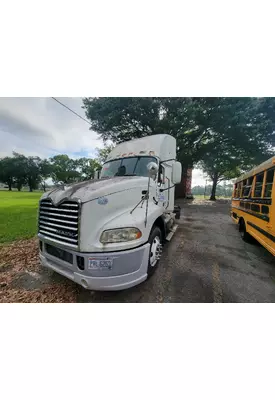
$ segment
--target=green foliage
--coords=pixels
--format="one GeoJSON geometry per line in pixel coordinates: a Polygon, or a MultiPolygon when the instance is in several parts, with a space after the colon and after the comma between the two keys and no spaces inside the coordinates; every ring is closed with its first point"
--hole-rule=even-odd
{"type": "Polygon", "coordinates": [[[103,164],[106,160],[108,155],[112,150],[114,147],[114,145],[106,145],[105,147],[101,149],[97,149],[98,156],[98,160],[100,164],[103,164]]]}
{"type": "MultiPolygon", "coordinates": [[[[218,184],[216,188],[216,196],[219,197],[224,197],[228,198],[232,196],[233,188],[233,184],[229,183],[223,182],[222,186],[218,184]]],[[[195,196],[206,196],[206,197],[211,195],[212,187],[212,185],[207,184],[209,185],[203,186],[197,185],[192,188],[192,194],[195,196]]]]}
{"type": "Polygon", "coordinates": [[[46,160],[42,160],[38,157],[27,157],[19,153],[13,152],[13,157],[6,157],[0,160],[0,181],[5,183],[9,186],[9,190],[12,190],[12,187],[16,187],[20,191],[23,185],[28,185],[31,192],[36,189],[41,181],[49,176],[50,166],[49,162],[46,160]]]}
{"type": "Polygon", "coordinates": [[[76,161],[77,168],[79,172],[80,176],[80,180],[86,180],[93,179],[95,174],[95,171],[101,168],[101,166],[98,160],[96,159],[89,159],[84,157],[77,160],[76,161]]]}
{"type": "Polygon", "coordinates": [[[27,175],[26,177],[30,192],[37,188],[39,183],[41,182],[41,164],[42,160],[38,157],[28,157],[26,161],[27,175]]]}
{"type": "Polygon", "coordinates": [[[65,183],[71,183],[75,182],[81,178],[81,175],[79,171],[77,171],[77,160],[72,159],[68,157],[70,156],[63,154],[59,155],[57,155],[49,159],[52,167],[51,173],[50,175],[54,182],[56,183],[60,181],[64,182],[65,183]]]}
{"type": "Polygon", "coordinates": [[[94,178],[95,171],[101,169],[101,165],[105,160],[108,154],[113,147],[112,145],[98,150],[98,159],[81,158],[75,160],[64,154],[55,156],[49,159],[41,159],[38,157],[27,157],[21,154],[14,152],[12,157],[6,157],[0,160],[0,182],[2,182],[9,186],[10,190],[15,187],[20,191],[24,185],[28,185],[30,192],[37,188],[40,184],[45,191],[46,185],[45,179],[51,177],[55,183],[62,181],[67,184],[94,178]]]}
{"type": "Polygon", "coordinates": [[[191,98],[161,98],[150,97],[146,98],[83,98],[83,106],[87,117],[91,122],[91,129],[101,134],[104,143],[109,140],[116,144],[121,142],[154,134],[165,133],[173,135],[178,139],[179,151],[181,157],[184,153],[187,162],[187,154],[192,164],[192,152],[189,146],[185,146],[185,150],[183,153],[183,145],[190,144],[195,140],[194,130],[195,126],[193,102],[191,98]],[[185,143],[183,143],[182,136],[185,131],[191,132],[192,136],[185,134],[185,143]]]}
{"type": "Polygon", "coordinates": [[[187,163],[192,165],[200,160],[211,143],[216,147],[217,143],[225,142],[228,146],[252,151],[254,158],[259,153],[268,153],[271,149],[270,145],[274,137],[273,130],[275,119],[275,99],[243,98],[156,98],[83,98],[83,105],[87,117],[91,122],[91,128],[99,133],[104,141],[110,140],[115,143],[158,133],[168,133],[177,138],[179,159],[186,165],[187,163]]]}
{"type": "Polygon", "coordinates": [[[213,180],[213,197],[215,197],[215,189],[218,181],[238,176],[241,171],[248,169],[274,154],[273,150],[275,122],[275,98],[232,98],[226,97],[204,98],[152,98],[83,98],[83,105],[87,117],[91,122],[91,128],[99,133],[104,141],[110,140],[115,143],[154,134],[165,133],[172,135],[177,139],[178,157],[184,167],[192,166],[198,162],[213,180]]]}
{"type": "Polygon", "coordinates": [[[14,182],[15,178],[16,170],[12,157],[6,157],[0,160],[0,181],[4,183],[9,186],[9,190],[12,190],[12,186],[14,182]]]}

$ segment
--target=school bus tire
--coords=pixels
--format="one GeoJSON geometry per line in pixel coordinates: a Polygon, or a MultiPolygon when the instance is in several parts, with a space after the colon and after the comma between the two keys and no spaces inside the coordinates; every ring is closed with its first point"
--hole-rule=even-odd
{"type": "Polygon", "coordinates": [[[246,224],[244,219],[242,218],[240,218],[239,223],[239,230],[242,240],[248,243],[251,243],[253,239],[251,235],[246,231],[246,224]]]}

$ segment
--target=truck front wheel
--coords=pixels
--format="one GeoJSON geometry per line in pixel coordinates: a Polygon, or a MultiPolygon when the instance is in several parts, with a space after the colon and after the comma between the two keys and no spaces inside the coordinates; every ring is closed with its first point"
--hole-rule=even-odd
{"type": "Polygon", "coordinates": [[[149,238],[150,248],[148,264],[148,272],[147,270],[148,277],[152,275],[155,271],[158,265],[159,260],[161,255],[162,247],[162,235],[161,231],[159,227],[155,226],[152,230],[149,238]]]}

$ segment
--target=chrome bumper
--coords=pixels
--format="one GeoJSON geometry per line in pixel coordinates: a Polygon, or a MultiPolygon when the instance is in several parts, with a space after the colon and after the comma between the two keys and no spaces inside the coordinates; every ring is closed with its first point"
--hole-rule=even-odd
{"type": "Polygon", "coordinates": [[[150,246],[148,243],[135,249],[109,253],[81,253],[65,249],[60,246],[56,246],[52,243],[50,245],[68,252],[72,255],[72,263],[70,263],[47,253],[44,241],[40,239],[42,242],[42,251],[40,251],[40,259],[43,266],[52,270],[83,286],[86,289],[93,290],[110,291],[126,289],[139,284],[147,279],[147,272],[150,246]],[[96,270],[90,270],[88,266],[88,260],[90,257],[97,258],[107,257],[112,259],[113,263],[112,269],[96,270]],[[84,258],[84,271],[78,267],[77,260],[77,256],[84,258]]]}

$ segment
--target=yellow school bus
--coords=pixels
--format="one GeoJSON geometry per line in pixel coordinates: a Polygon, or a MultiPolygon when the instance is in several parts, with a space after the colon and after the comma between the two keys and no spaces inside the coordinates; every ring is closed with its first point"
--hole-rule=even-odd
{"type": "Polygon", "coordinates": [[[265,247],[270,252],[275,256],[275,194],[274,181],[275,157],[273,157],[256,167],[236,180],[233,193],[232,200],[231,216],[234,222],[238,224],[242,239],[248,241],[253,237],[265,247]]]}

